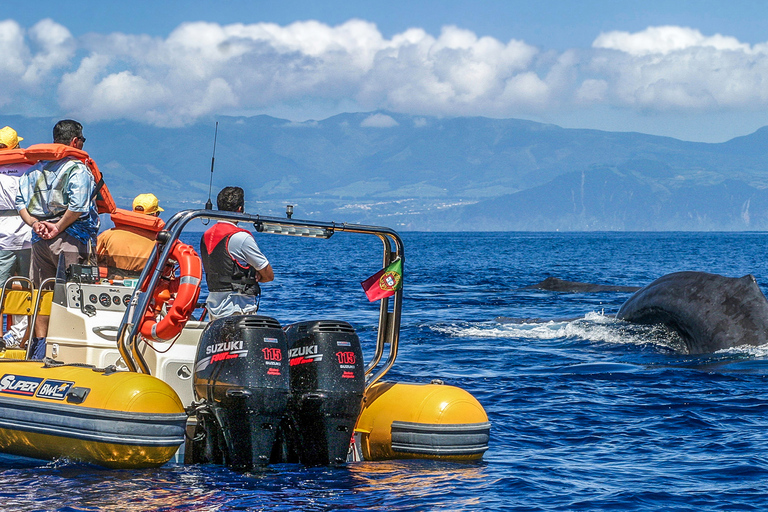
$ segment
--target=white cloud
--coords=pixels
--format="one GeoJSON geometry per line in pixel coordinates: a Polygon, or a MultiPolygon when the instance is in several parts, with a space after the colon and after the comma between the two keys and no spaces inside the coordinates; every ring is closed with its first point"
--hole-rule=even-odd
{"type": "Polygon", "coordinates": [[[26,68],[26,62],[29,58],[29,49],[25,43],[24,32],[18,23],[12,20],[0,21],[0,46],[4,51],[3,57],[0,61],[0,77],[2,77],[4,82],[9,78],[14,76],[19,77],[23,74],[26,68]]]}
{"type": "Polygon", "coordinates": [[[74,55],[76,43],[70,32],[65,27],[45,18],[26,31],[16,22],[12,20],[0,21],[0,46],[3,50],[3,57],[0,61],[0,81],[3,85],[0,89],[0,105],[6,105],[20,100],[20,98],[34,97],[51,93],[45,86],[52,80],[58,80],[58,77],[52,77],[58,70],[67,68],[74,55]]]}
{"type": "Polygon", "coordinates": [[[163,106],[165,100],[171,100],[160,83],[152,83],[130,71],[121,71],[104,76],[101,75],[101,70],[111,62],[107,56],[94,55],[84,59],[76,71],[64,75],[59,86],[59,101],[64,108],[78,117],[88,120],[106,118],[135,118],[137,112],[142,112],[151,117],[150,113],[163,106]]]}
{"type": "Polygon", "coordinates": [[[634,34],[615,32],[600,35],[593,44],[597,51],[586,68],[597,76],[584,81],[579,90],[580,97],[594,91],[595,79],[605,84],[601,96],[607,103],[635,108],[662,111],[672,109],[696,111],[765,106],[768,101],[768,53],[763,45],[751,47],[732,38],[719,35],[705,37],[699,31],[680,27],[652,27],[634,34]]]}
{"type": "Polygon", "coordinates": [[[576,100],[585,103],[599,103],[605,98],[608,88],[608,84],[605,80],[587,79],[581,85],[576,92],[576,100]]]}
{"type": "Polygon", "coordinates": [[[641,32],[631,33],[620,31],[601,33],[593,43],[593,48],[614,49],[636,56],[640,56],[652,54],[667,54],[671,52],[697,48],[710,48],[718,50],[729,50],[746,52],[750,51],[749,45],[741,43],[735,38],[723,36],[719,34],[709,37],[702,35],[700,31],[685,27],[671,26],[661,26],[657,27],[650,27],[641,32]]]}
{"type": "Polygon", "coordinates": [[[370,108],[385,108],[412,113],[427,113],[441,115],[471,114],[496,115],[509,113],[529,98],[513,98],[511,103],[504,95],[509,85],[524,77],[538,52],[534,47],[515,40],[505,44],[488,37],[478,38],[471,32],[450,26],[445,27],[437,39],[420,30],[414,29],[393,38],[391,44],[379,52],[371,70],[363,80],[358,98],[361,104],[370,108]]]}
{"type": "Polygon", "coordinates": [[[23,81],[35,83],[45,78],[48,73],[58,68],[65,67],[74,56],[76,47],[76,43],[70,32],[64,27],[49,19],[44,19],[32,27],[29,32],[30,41],[40,49],[32,58],[30,63],[23,76],[23,81]]]}
{"type": "Polygon", "coordinates": [[[315,21],[297,22],[284,27],[273,24],[225,25],[202,22],[182,24],[165,39],[119,34],[91,37],[82,46],[91,53],[80,62],[80,68],[64,76],[58,90],[63,106],[89,120],[123,116],[163,125],[186,123],[198,116],[224,111],[268,109],[276,105],[300,102],[355,103],[360,110],[386,108],[407,112],[445,115],[482,113],[488,115],[510,113],[522,103],[543,102],[541,90],[532,92],[530,66],[538,50],[520,41],[505,43],[455,27],[445,27],[437,39],[420,29],[411,29],[386,41],[373,23],[353,19],[335,28],[315,21]],[[520,98],[509,98],[509,91],[519,89],[525,83],[520,98]]]}
{"type": "Polygon", "coordinates": [[[282,125],[285,127],[292,128],[317,128],[321,125],[317,121],[309,120],[310,121],[298,122],[294,121],[290,121],[282,125]]]}
{"type": "Polygon", "coordinates": [[[395,119],[388,115],[379,113],[377,113],[369,116],[360,123],[360,127],[387,128],[394,127],[400,125],[395,119]]]}
{"type": "Polygon", "coordinates": [[[373,23],[355,19],[333,27],[316,21],[302,21],[283,26],[268,23],[220,25],[206,22],[184,23],[165,38],[136,34],[91,34],[76,40],[65,27],[47,19],[26,30],[13,20],[0,21],[0,43],[5,51],[0,66],[0,105],[55,103],[63,114],[77,115],[85,121],[126,118],[164,126],[185,124],[208,114],[276,111],[307,112],[306,118],[313,117],[313,105],[321,105],[324,113],[341,110],[383,110],[426,115],[547,116],[560,111],[600,106],[616,106],[640,112],[678,110],[696,112],[712,110],[760,108],[768,107],[768,43],[753,46],[720,34],[706,35],[692,28],[669,26],[653,27],[634,33],[615,31],[598,34],[591,47],[557,52],[536,48],[520,40],[501,41],[455,26],[445,26],[436,37],[417,27],[385,39],[373,23]]]}

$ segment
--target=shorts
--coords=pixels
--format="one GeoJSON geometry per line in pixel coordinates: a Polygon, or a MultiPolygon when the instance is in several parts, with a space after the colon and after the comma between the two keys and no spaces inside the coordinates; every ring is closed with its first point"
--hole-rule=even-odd
{"type": "Polygon", "coordinates": [[[18,276],[29,277],[30,265],[31,249],[21,249],[19,250],[0,250],[0,285],[1,287],[10,276],[18,276]]]}
{"type": "Polygon", "coordinates": [[[59,266],[59,261],[62,260],[62,271],[66,270],[71,264],[89,264],[90,244],[85,244],[65,231],[53,239],[36,241],[32,245],[31,267],[30,269],[32,282],[37,289],[45,279],[56,277],[59,266]]]}

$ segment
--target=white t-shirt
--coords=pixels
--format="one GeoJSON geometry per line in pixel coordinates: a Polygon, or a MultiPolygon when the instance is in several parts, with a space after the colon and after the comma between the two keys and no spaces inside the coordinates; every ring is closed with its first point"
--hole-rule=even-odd
{"type": "MultiPolygon", "coordinates": [[[[32,229],[17,215],[0,215],[0,250],[17,250],[31,248],[32,229]]],[[[31,166],[31,164],[0,164],[0,210],[9,211],[16,211],[15,201],[19,188],[19,177],[24,174],[31,166]]]]}
{"type": "Polygon", "coordinates": [[[244,232],[237,232],[230,237],[227,248],[230,254],[242,265],[251,265],[257,270],[262,270],[270,263],[260,250],[254,238],[250,233],[244,232]]]}

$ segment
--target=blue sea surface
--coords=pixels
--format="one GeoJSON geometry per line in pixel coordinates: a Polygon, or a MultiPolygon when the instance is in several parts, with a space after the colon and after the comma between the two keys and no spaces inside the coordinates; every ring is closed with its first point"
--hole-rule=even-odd
{"type": "MultiPolygon", "coordinates": [[[[758,233],[405,233],[404,307],[399,358],[385,379],[424,383],[436,378],[468,390],[483,404],[492,423],[490,448],[479,463],[457,463],[417,460],[351,463],[341,467],[271,466],[253,473],[237,473],[224,467],[169,465],[153,470],[106,470],[66,461],[45,462],[0,455],[0,510],[116,511],[355,510],[625,511],[768,510],[768,347],[746,346],[706,355],[686,355],[673,350],[679,340],[662,328],[630,326],[613,318],[630,293],[564,293],[521,289],[553,275],[566,280],[639,287],[673,271],[697,270],[737,277],[752,273],[765,293],[768,280],[765,258],[766,234],[758,233]],[[497,317],[516,318],[514,323],[496,322],[497,317]]],[[[375,238],[340,233],[325,241],[258,235],[256,239],[273,264],[276,280],[264,285],[260,312],[284,323],[313,319],[337,319],[349,321],[359,332],[367,358],[372,354],[378,309],[365,298],[359,283],[381,268],[381,242],[375,238]]]]}

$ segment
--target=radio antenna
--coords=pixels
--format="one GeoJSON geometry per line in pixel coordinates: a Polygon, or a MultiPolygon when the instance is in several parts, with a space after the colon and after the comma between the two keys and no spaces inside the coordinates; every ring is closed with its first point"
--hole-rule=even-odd
{"type": "Polygon", "coordinates": [[[214,139],[213,152],[211,162],[211,166],[209,186],[209,192],[208,199],[205,205],[205,210],[212,210],[211,194],[213,173],[214,173],[215,155],[217,138],[218,124],[218,120],[215,125],[215,132],[214,139]]]}

